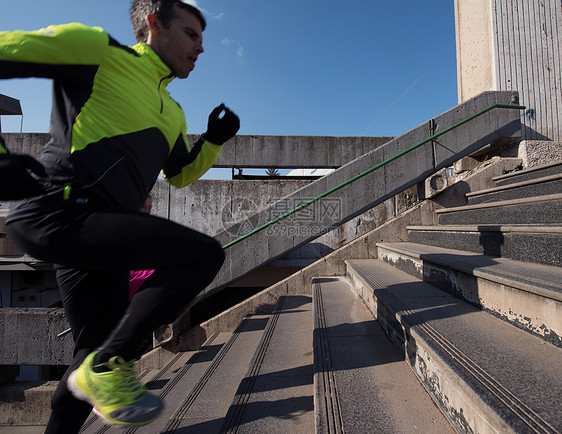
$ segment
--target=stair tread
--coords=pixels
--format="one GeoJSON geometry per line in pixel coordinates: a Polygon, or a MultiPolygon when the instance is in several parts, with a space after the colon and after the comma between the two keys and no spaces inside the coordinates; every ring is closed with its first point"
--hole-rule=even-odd
{"type": "Polygon", "coordinates": [[[415,333],[445,359],[452,368],[473,387],[484,402],[502,407],[506,403],[514,408],[525,418],[531,418],[538,414],[540,424],[560,427],[562,420],[562,408],[555,405],[549,406],[544,403],[556,403],[562,395],[562,374],[559,368],[562,355],[562,350],[500,320],[406,273],[378,260],[349,260],[347,264],[367,281],[378,297],[385,298],[396,310],[396,314],[409,329],[410,333],[415,333]]]}
{"type": "Polygon", "coordinates": [[[310,296],[299,295],[282,297],[280,305],[272,315],[249,369],[230,408],[222,428],[223,432],[251,433],[262,432],[274,432],[310,433],[314,427],[313,381],[312,332],[312,302],[310,296]]]}
{"type": "Polygon", "coordinates": [[[562,297],[562,267],[517,261],[511,259],[484,255],[476,253],[407,242],[400,243],[376,243],[377,246],[403,253],[478,276],[488,278],[500,283],[516,285],[521,289],[546,297],[561,301],[562,297]]]}
{"type": "MultiPolygon", "coordinates": [[[[179,353],[167,366],[162,369],[160,378],[146,384],[152,393],[163,397],[164,408],[158,418],[148,425],[128,428],[126,433],[149,434],[176,429],[189,429],[198,432],[218,432],[231,400],[235,393],[237,385],[245,373],[245,369],[267,323],[268,315],[255,315],[244,319],[235,332],[223,332],[211,337],[197,352],[179,353]]],[[[123,433],[123,428],[106,425],[98,432],[99,424],[88,429],[85,433],[123,433]]]]}
{"type": "MultiPolygon", "coordinates": [[[[431,400],[405,361],[404,356],[393,346],[372,314],[352,290],[348,281],[341,278],[315,278],[313,284],[316,288],[314,292],[316,311],[317,323],[315,333],[315,381],[317,406],[336,394],[338,403],[333,407],[341,409],[341,431],[335,428],[328,432],[380,432],[407,433],[414,431],[442,433],[453,432],[451,425],[431,400]],[[321,341],[327,341],[328,355],[321,350],[321,341]],[[324,382],[335,390],[324,392],[324,382]],[[329,375],[333,380],[320,381],[329,375]],[[329,360],[329,364],[323,362],[322,357],[329,360]]],[[[324,419],[317,421],[317,432],[327,432],[324,419]]],[[[331,409],[327,407],[323,413],[329,413],[331,409]]],[[[326,414],[320,417],[332,417],[326,414]]]]}
{"type": "Polygon", "coordinates": [[[515,189],[526,186],[538,184],[557,180],[562,179],[562,174],[556,174],[542,177],[531,180],[522,181],[511,184],[500,186],[490,188],[473,192],[466,193],[466,197],[473,197],[490,193],[500,192],[515,189]]]}
{"type": "MultiPolygon", "coordinates": [[[[171,373],[175,370],[178,359],[181,358],[180,362],[186,363],[185,354],[179,354],[161,369],[149,369],[139,374],[139,379],[152,393],[157,394],[156,388],[175,374],[171,373]]],[[[103,433],[122,432],[122,428],[119,428],[106,424],[104,420],[92,412],[81,428],[79,432],[87,434],[90,433],[103,433]]]]}
{"type": "Polygon", "coordinates": [[[502,200],[494,202],[477,204],[446,208],[435,210],[435,213],[439,215],[442,214],[451,213],[461,211],[473,210],[506,206],[513,205],[518,205],[530,203],[537,202],[551,201],[562,200],[562,194],[553,194],[551,195],[537,196],[520,199],[516,199],[502,200]]]}
{"type": "MultiPolygon", "coordinates": [[[[174,406],[167,405],[167,401],[177,398],[176,394],[180,389],[189,390],[197,377],[203,374],[205,369],[209,366],[219,347],[224,344],[230,334],[226,333],[219,336],[214,336],[205,343],[199,351],[192,351],[177,353],[161,370],[151,370],[141,378],[141,382],[145,383],[149,391],[164,400],[165,406],[158,419],[149,425],[128,428],[127,433],[155,432],[155,427],[160,425],[173,414],[174,406]]],[[[92,414],[94,421],[88,420],[82,428],[81,433],[123,433],[123,428],[104,424],[103,420],[92,414]]]]}
{"type": "Polygon", "coordinates": [[[447,231],[470,232],[478,232],[491,231],[504,232],[533,233],[553,233],[555,234],[562,233],[562,224],[502,224],[494,225],[490,224],[476,225],[475,224],[469,225],[449,224],[451,225],[421,226],[412,225],[406,227],[407,230],[424,231],[447,231]]]}
{"type": "Polygon", "coordinates": [[[220,349],[209,367],[191,391],[179,391],[179,395],[184,400],[177,403],[175,413],[164,425],[164,431],[177,430],[194,430],[194,432],[218,432],[240,382],[246,372],[247,367],[265,329],[269,315],[254,315],[244,319],[238,328],[220,349]]]}
{"type": "Polygon", "coordinates": [[[494,177],[491,179],[495,182],[511,178],[542,171],[549,168],[558,166],[562,166],[562,160],[556,161],[539,166],[512,172],[494,177]]]}

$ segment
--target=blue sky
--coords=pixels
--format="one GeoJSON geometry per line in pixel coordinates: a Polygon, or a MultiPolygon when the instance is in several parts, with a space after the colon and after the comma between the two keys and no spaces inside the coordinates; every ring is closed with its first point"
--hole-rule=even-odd
{"type": "MultiPolygon", "coordinates": [[[[186,80],[177,80],[168,88],[187,114],[188,134],[205,132],[208,113],[223,101],[242,118],[240,134],[358,136],[397,136],[457,104],[455,36],[453,1],[426,1],[350,0],[346,1],[290,0],[279,2],[251,0],[198,0],[198,4],[204,11],[209,24],[204,34],[205,53],[200,56],[196,68],[186,80]]],[[[135,44],[128,18],[129,1],[101,0],[87,2],[72,0],[20,0],[3,4],[1,30],[35,30],[49,25],[75,21],[102,27],[122,44],[135,44]]],[[[50,82],[44,79],[0,80],[0,92],[20,100],[24,111],[23,132],[47,132],[50,113],[50,82]]],[[[3,116],[1,129],[6,132],[20,132],[21,118],[3,116]]]]}

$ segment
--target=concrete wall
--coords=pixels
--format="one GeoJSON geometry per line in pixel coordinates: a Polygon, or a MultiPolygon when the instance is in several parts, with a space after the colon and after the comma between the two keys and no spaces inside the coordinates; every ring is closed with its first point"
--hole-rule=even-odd
{"type": "Polygon", "coordinates": [[[248,136],[240,135],[228,142],[223,148],[215,167],[267,168],[271,167],[282,168],[337,168],[382,145],[392,139],[392,137],[344,137],[322,136],[248,136]]]}
{"type": "MultiPolygon", "coordinates": [[[[281,168],[337,168],[374,149],[389,141],[393,137],[344,137],[322,136],[270,136],[238,135],[225,144],[214,167],[223,168],[268,168],[272,167],[281,168]]],[[[12,151],[37,156],[49,139],[49,135],[45,133],[3,133],[8,147],[12,151]]],[[[199,136],[189,135],[189,143],[195,143],[199,136]]]]}
{"type": "Polygon", "coordinates": [[[182,189],[177,189],[170,186],[163,180],[159,179],[153,191],[154,202],[153,213],[160,216],[210,235],[214,235],[228,228],[238,221],[245,219],[248,215],[265,208],[269,205],[310,183],[310,181],[304,180],[200,180],[182,189]]]}
{"type": "Polygon", "coordinates": [[[522,113],[522,138],[528,140],[551,140],[562,142],[562,94],[561,90],[562,74],[561,50],[562,46],[562,5],[560,0],[455,0],[455,17],[457,41],[457,60],[459,103],[464,101],[484,91],[493,90],[511,90],[518,91],[520,95],[520,103],[528,107],[526,112],[522,113]]]}
{"type": "Polygon", "coordinates": [[[68,334],[60,338],[56,336],[69,327],[62,309],[29,309],[5,308],[0,310],[0,365],[62,365],[69,364],[72,358],[73,348],[72,334],[68,334]]]}

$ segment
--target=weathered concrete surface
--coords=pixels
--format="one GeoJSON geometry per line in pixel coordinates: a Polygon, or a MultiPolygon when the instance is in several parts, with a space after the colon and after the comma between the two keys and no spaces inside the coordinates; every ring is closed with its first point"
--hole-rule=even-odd
{"type": "Polygon", "coordinates": [[[73,345],[71,333],[59,338],[56,335],[69,328],[62,309],[50,308],[1,308],[0,313],[0,365],[68,365],[72,359],[73,345]]]}
{"type": "Polygon", "coordinates": [[[449,419],[458,432],[491,433],[517,433],[539,431],[559,431],[562,419],[562,410],[558,404],[558,397],[562,390],[562,378],[558,367],[561,350],[538,339],[461,300],[380,261],[348,261],[348,275],[359,295],[370,294],[364,299],[396,346],[403,349],[406,359],[430,395],[449,419]]]}
{"type": "Polygon", "coordinates": [[[450,225],[446,226],[413,226],[409,228],[410,240],[415,243],[466,251],[493,256],[497,256],[522,261],[547,265],[562,267],[562,225],[450,225]]]}
{"type": "Polygon", "coordinates": [[[42,152],[42,148],[49,140],[49,133],[2,133],[8,148],[11,152],[31,155],[36,157],[42,152]]]}
{"type": "MultiPolygon", "coordinates": [[[[344,137],[322,136],[282,136],[238,135],[225,144],[214,167],[221,168],[267,168],[271,167],[282,168],[334,168],[339,167],[380,146],[392,139],[392,137],[344,137]]],[[[44,145],[48,142],[50,136],[46,133],[3,133],[8,147],[13,152],[24,153],[36,156],[40,154],[44,145]]],[[[189,143],[195,143],[199,137],[194,135],[188,135],[189,143]]]]}
{"type": "Polygon", "coordinates": [[[512,173],[508,173],[504,175],[496,177],[493,180],[496,186],[500,186],[507,185],[519,182],[527,181],[541,177],[562,173],[562,159],[548,163],[535,168],[529,168],[512,173]]]}
{"type": "Polygon", "coordinates": [[[159,179],[153,191],[154,200],[153,213],[212,236],[221,232],[259,210],[266,208],[273,203],[307,185],[311,181],[303,180],[200,180],[182,189],[177,189],[169,186],[163,179],[159,179]]]}
{"type": "Polygon", "coordinates": [[[562,194],[556,194],[531,198],[510,200],[497,203],[482,204],[439,210],[437,212],[439,216],[439,224],[449,225],[452,224],[484,224],[489,225],[500,224],[504,225],[515,224],[558,224],[560,221],[560,217],[562,209],[562,194]]]}
{"type": "Polygon", "coordinates": [[[504,258],[486,256],[478,253],[460,252],[444,248],[408,243],[378,243],[378,258],[417,278],[470,303],[508,322],[557,346],[562,347],[562,283],[562,269],[558,267],[515,261],[504,258]]]}
{"type": "MultiPolygon", "coordinates": [[[[266,209],[283,198],[310,184],[311,180],[250,180],[246,181],[234,180],[202,180],[182,189],[171,188],[164,180],[159,179],[152,193],[154,199],[153,214],[164,217],[212,236],[227,230],[236,222],[242,222],[257,211],[266,209]]],[[[347,222],[341,226],[321,236],[316,242],[307,244],[283,257],[292,260],[319,258],[369,231],[419,202],[417,186],[413,186],[347,222]]],[[[236,235],[243,235],[254,227],[251,219],[247,224],[239,227],[236,235]]],[[[282,205],[286,208],[292,205],[290,201],[282,205]]],[[[271,213],[281,212],[281,207],[271,213]]],[[[318,227],[319,233],[323,229],[318,227]]]]}
{"type": "MultiPolygon", "coordinates": [[[[51,381],[47,382],[14,382],[0,386],[0,426],[8,426],[12,425],[23,426],[34,426],[47,424],[51,413],[50,401],[59,382],[51,381]]],[[[39,431],[26,430],[18,431],[6,428],[5,432],[24,432],[28,433],[35,432],[43,432],[45,427],[43,426],[43,430],[39,431]]]]}
{"type": "Polygon", "coordinates": [[[15,245],[8,233],[7,228],[4,221],[5,218],[2,207],[0,205],[0,256],[21,257],[25,254],[15,245]]]}
{"type": "Polygon", "coordinates": [[[488,0],[470,0],[462,2],[455,0],[455,19],[457,54],[458,101],[464,101],[484,91],[493,89],[493,75],[494,77],[492,31],[488,0]]]}
{"type": "Polygon", "coordinates": [[[445,417],[428,397],[427,393],[404,359],[404,353],[395,348],[361,298],[354,293],[348,279],[332,278],[314,278],[314,357],[316,434],[325,434],[341,432],[333,427],[342,426],[342,432],[355,433],[454,433],[453,429],[445,417]]]}
{"type": "Polygon", "coordinates": [[[214,167],[226,167],[257,168],[266,167],[289,168],[334,168],[339,167],[380,146],[392,139],[392,137],[345,137],[323,136],[248,136],[240,135],[226,143],[214,167]]]}
{"type": "Polygon", "coordinates": [[[527,140],[523,140],[518,148],[518,157],[523,160],[524,167],[535,167],[546,164],[552,161],[562,160],[562,142],[558,141],[549,141],[527,140]]]}
{"type": "Polygon", "coordinates": [[[554,83],[559,84],[562,78],[562,70],[558,61],[562,36],[561,28],[559,24],[562,17],[561,2],[556,0],[541,1],[539,8],[534,0],[507,1],[497,0],[455,0],[455,19],[457,50],[457,78],[459,102],[485,91],[519,89],[521,103],[526,106],[525,112],[521,113],[522,135],[523,139],[548,140],[561,140],[562,128],[560,110],[562,95],[554,83]],[[537,61],[538,54],[542,60],[537,61]]]}

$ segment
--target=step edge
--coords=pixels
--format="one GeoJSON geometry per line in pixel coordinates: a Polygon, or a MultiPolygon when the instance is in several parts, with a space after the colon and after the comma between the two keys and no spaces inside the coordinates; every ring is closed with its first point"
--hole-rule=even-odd
{"type": "MultiPolygon", "coordinates": [[[[334,370],[331,361],[328,338],[326,334],[326,320],[324,314],[320,281],[322,277],[312,278],[313,334],[313,349],[314,387],[315,429],[316,433],[344,434],[343,418],[334,370]],[[320,357],[315,356],[320,353],[320,357]]],[[[337,278],[333,278],[342,281],[344,279],[337,278]]]]}
{"type": "Polygon", "coordinates": [[[558,174],[537,178],[532,180],[522,181],[511,184],[500,186],[490,188],[473,192],[466,193],[465,196],[469,198],[485,195],[486,194],[507,191],[514,189],[531,185],[539,185],[544,183],[558,180],[562,179],[562,174],[558,174]]]}
{"type": "Polygon", "coordinates": [[[406,226],[407,230],[417,231],[438,232],[436,231],[449,232],[490,232],[513,233],[520,233],[539,234],[543,233],[548,234],[562,234],[562,224],[554,224],[548,225],[536,224],[538,225],[526,224],[517,225],[511,224],[505,224],[494,225],[490,224],[476,225],[458,225],[453,224],[449,225],[440,225],[428,226],[416,225],[406,226]]]}
{"type": "Polygon", "coordinates": [[[252,393],[256,377],[258,376],[278,321],[280,313],[283,309],[287,296],[284,295],[279,298],[275,307],[270,315],[266,326],[249,364],[249,369],[240,381],[240,385],[238,390],[242,389],[240,394],[237,390],[224,418],[220,432],[235,432],[243,419],[246,409],[246,404],[252,393]]]}
{"type": "Polygon", "coordinates": [[[525,169],[497,176],[492,178],[493,181],[497,181],[507,179],[521,175],[523,175],[551,168],[551,167],[562,166],[562,160],[559,160],[539,166],[525,169]]]}
{"type": "Polygon", "coordinates": [[[478,209],[502,207],[502,206],[519,205],[531,203],[542,202],[547,202],[551,201],[562,200],[562,194],[553,194],[551,195],[537,196],[525,198],[517,199],[513,199],[479,204],[467,205],[456,207],[444,208],[435,210],[435,214],[443,214],[455,212],[460,211],[464,211],[478,209]]]}
{"type": "Polygon", "coordinates": [[[231,332],[224,332],[232,334],[227,341],[215,356],[203,374],[198,380],[173,413],[168,421],[164,423],[163,432],[174,431],[182,421],[184,417],[189,411],[195,401],[202,392],[204,388],[209,382],[230,350],[231,350],[240,334],[243,330],[247,323],[254,315],[246,315],[235,330],[231,332]]]}
{"type": "MultiPolygon", "coordinates": [[[[523,291],[560,302],[562,302],[562,286],[560,292],[544,286],[553,286],[553,283],[548,281],[542,282],[538,281],[532,282],[528,281],[524,282],[517,280],[517,277],[526,278],[527,274],[522,274],[518,276],[508,273],[500,274],[476,268],[464,267],[459,263],[451,264],[438,258],[421,258],[424,253],[420,254],[409,249],[401,243],[376,243],[377,248],[382,248],[422,260],[429,260],[429,262],[459,271],[476,277],[486,279],[498,283],[510,286],[523,291]]],[[[471,252],[433,247],[436,249],[442,249],[444,254],[451,254],[460,253],[471,256],[479,257],[483,255],[471,252]]],[[[517,262],[524,264],[529,263],[504,258],[490,257],[494,260],[517,262]]],[[[531,264],[535,267],[548,267],[554,269],[560,269],[560,267],[537,264],[531,264]]],[[[415,245],[424,246],[420,244],[415,245]]]]}

